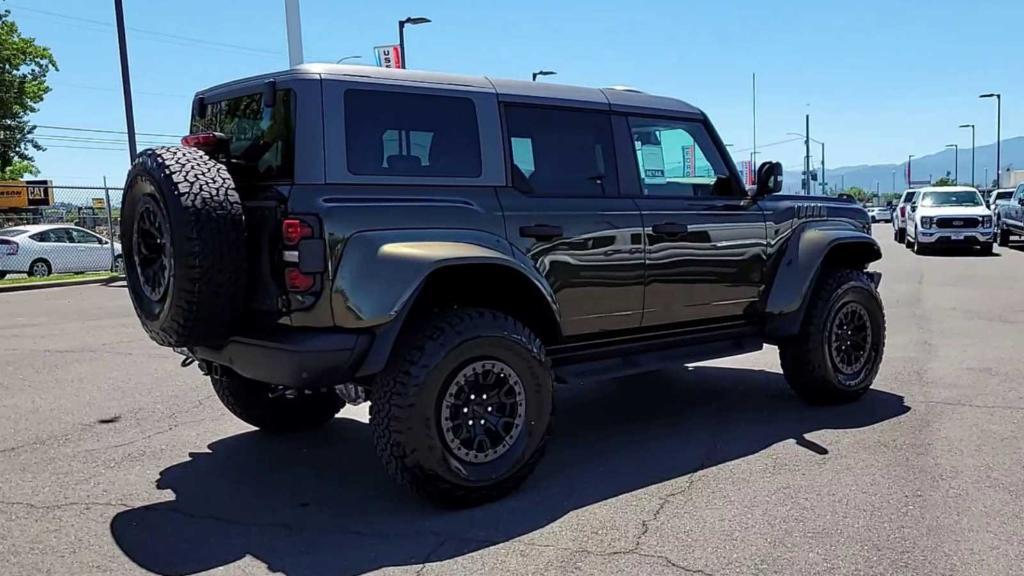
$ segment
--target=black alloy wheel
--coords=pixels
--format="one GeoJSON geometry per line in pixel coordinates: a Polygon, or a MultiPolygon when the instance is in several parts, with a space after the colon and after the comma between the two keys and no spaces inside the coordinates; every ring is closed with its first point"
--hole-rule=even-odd
{"type": "Polygon", "coordinates": [[[843,384],[846,377],[854,377],[862,371],[870,356],[872,341],[871,321],[867,311],[862,305],[856,302],[849,302],[834,314],[829,335],[829,348],[830,358],[843,384]]]}
{"type": "Polygon", "coordinates": [[[480,463],[492,461],[503,455],[516,441],[522,429],[526,412],[526,393],[520,377],[505,363],[495,360],[476,360],[454,375],[442,400],[440,418],[441,431],[448,447],[457,458],[470,463],[480,463]]]}
{"type": "Polygon", "coordinates": [[[138,275],[143,293],[153,302],[160,302],[166,295],[170,286],[173,272],[173,261],[169,227],[165,211],[153,198],[143,197],[135,223],[133,237],[133,265],[138,275]]]}

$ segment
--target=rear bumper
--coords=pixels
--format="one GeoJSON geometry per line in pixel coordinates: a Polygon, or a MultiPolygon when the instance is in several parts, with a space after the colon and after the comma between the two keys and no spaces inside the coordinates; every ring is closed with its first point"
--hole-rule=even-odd
{"type": "Polygon", "coordinates": [[[220,348],[196,347],[190,351],[202,362],[227,367],[244,377],[275,385],[296,388],[309,388],[345,384],[352,379],[372,342],[373,336],[367,332],[304,329],[281,327],[269,330],[232,337],[220,348]]]}

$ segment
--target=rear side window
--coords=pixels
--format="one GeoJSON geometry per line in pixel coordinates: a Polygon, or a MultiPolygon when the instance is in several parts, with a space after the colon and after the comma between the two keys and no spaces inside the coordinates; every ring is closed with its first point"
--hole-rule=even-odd
{"type": "Polygon", "coordinates": [[[382,176],[475,178],[481,175],[482,165],[479,132],[475,105],[470,98],[410,93],[349,89],[344,94],[345,132],[348,170],[351,174],[382,176]]]}
{"type": "Polygon", "coordinates": [[[508,106],[505,113],[512,164],[512,184],[520,191],[545,196],[578,197],[598,197],[617,194],[617,176],[610,117],[606,113],[584,111],[508,106]]]}
{"type": "Polygon", "coordinates": [[[71,233],[71,230],[63,228],[58,228],[56,229],[46,230],[30,236],[31,239],[37,242],[60,243],[74,243],[74,239],[71,233]]]}
{"type": "Polygon", "coordinates": [[[0,230],[0,237],[13,237],[21,235],[28,231],[24,229],[10,228],[6,229],[0,230]]]}
{"type": "Polygon", "coordinates": [[[204,117],[192,116],[191,133],[220,132],[229,138],[228,168],[234,178],[244,181],[288,181],[294,177],[294,98],[292,90],[278,90],[274,107],[264,107],[262,93],[251,94],[229,99],[208,103],[204,117]]]}

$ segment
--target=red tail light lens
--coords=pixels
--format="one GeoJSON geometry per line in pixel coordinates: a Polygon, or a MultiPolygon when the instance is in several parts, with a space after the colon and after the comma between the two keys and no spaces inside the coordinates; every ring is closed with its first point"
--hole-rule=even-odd
{"type": "Polygon", "coordinates": [[[19,243],[9,240],[0,240],[0,255],[14,256],[18,254],[19,248],[19,243]]]}
{"type": "Polygon", "coordinates": [[[286,246],[296,246],[302,239],[312,237],[314,233],[313,227],[299,219],[285,219],[282,224],[282,240],[286,246]]]}
{"type": "Polygon", "coordinates": [[[285,268],[285,281],[286,287],[289,292],[306,292],[312,289],[315,284],[315,276],[302,273],[298,268],[292,267],[285,268]]]}
{"type": "Polygon", "coordinates": [[[200,149],[206,151],[213,151],[228,141],[227,137],[219,133],[209,132],[203,133],[192,134],[182,137],[181,142],[182,146],[200,149]]]}

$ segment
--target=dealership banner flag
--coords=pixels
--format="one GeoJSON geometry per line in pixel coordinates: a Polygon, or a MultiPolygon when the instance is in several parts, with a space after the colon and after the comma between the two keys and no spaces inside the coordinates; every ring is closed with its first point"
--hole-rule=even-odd
{"type": "Polygon", "coordinates": [[[403,56],[399,45],[384,45],[374,47],[377,66],[385,68],[404,68],[403,56]]]}

